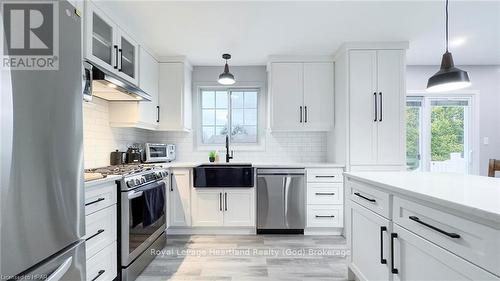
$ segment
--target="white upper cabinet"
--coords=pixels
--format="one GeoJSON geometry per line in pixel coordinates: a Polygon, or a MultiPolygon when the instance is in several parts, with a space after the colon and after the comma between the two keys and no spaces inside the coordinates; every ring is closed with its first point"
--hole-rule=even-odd
{"type": "Polygon", "coordinates": [[[333,63],[329,62],[325,62],[323,63],[304,63],[303,68],[304,98],[304,125],[309,130],[326,131],[330,130],[333,125],[334,91],[334,70],[333,63]]]}
{"type": "Polygon", "coordinates": [[[270,129],[274,131],[327,131],[331,129],[333,125],[333,106],[334,91],[333,86],[334,82],[333,66],[333,62],[272,62],[270,65],[269,79],[270,87],[270,129]]]}
{"type": "Polygon", "coordinates": [[[138,84],[138,44],[129,36],[102,11],[93,3],[89,1],[85,1],[85,19],[84,40],[85,58],[102,68],[119,76],[136,85],[138,84]]]}
{"type": "Polygon", "coordinates": [[[158,97],[159,64],[152,55],[147,52],[144,48],[140,47],[139,52],[140,65],[139,70],[139,87],[145,92],[151,96],[151,101],[131,102],[113,102],[109,103],[110,111],[109,115],[110,119],[110,125],[114,127],[133,127],[153,130],[157,129],[158,125],[159,108],[158,97]]]}
{"type": "Polygon", "coordinates": [[[117,27],[110,18],[101,11],[90,1],[86,1],[85,4],[85,53],[86,58],[99,66],[111,72],[117,71],[118,53],[118,46],[115,41],[116,39],[117,27]]]}
{"type": "Polygon", "coordinates": [[[351,165],[404,165],[404,160],[404,88],[404,50],[350,50],[349,56],[350,124],[350,157],[351,165]]]}
{"type": "Polygon", "coordinates": [[[167,131],[190,131],[192,127],[192,104],[191,83],[192,69],[190,65],[185,62],[172,62],[164,63],[160,63],[159,88],[159,125],[157,129],[167,131]]]}
{"type": "Polygon", "coordinates": [[[271,67],[270,77],[271,109],[271,129],[279,131],[284,130],[299,130],[303,129],[303,78],[302,63],[273,63],[271,67]]]}
{"type": "Polygon", "coordinates": [[[137,86],[139,82],[139,44],[128,35],[122,29],[118,29],[116,41],[118,45],[118,72],[121,77],[131,82],[137,86]]]}

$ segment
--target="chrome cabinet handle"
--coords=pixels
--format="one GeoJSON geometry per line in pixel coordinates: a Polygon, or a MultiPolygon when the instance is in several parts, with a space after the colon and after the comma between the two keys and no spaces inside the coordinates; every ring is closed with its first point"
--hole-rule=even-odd
{"type": "Polygon", "coordinates": [[[333,175],[317,175],[314,177],[319,178],[335,178],[335,176],[333,175]]]}
{"type": "Polygon", "coordinates": [[[99,270],[98,274],[92,279],[90,280],[93,281],[94,281],[98,279],[101,275],[105,273],[105,270],[99,270]]]}
{"type": "Polygon", "coordinates": [[[329,196],[334,195],[335,195],[335,193],[316,193],[314,194],[319,196],[324,195],[328,195],[326,196],[331,195],[329,196]]]}
{"type": "Polygon", "coordinates": [[[99,229],[96,233],[84,240],[87,241],[88,241],[93,238],[99,235],[105,231],[104,229],[99,229]]]}
{"type": "Polygon", "coordinates": [[[374,122],[377,122],[378,115],[377,110],[377,94],[378,93],[374,92],[374,122]]]}
{"type": "Polygon", "coordinates": [[[333,218],[336,216],[332,215],[315,215],[316,218],[333,218]]]}
{"type": "Polygon", "coordinates": [[[284,219],[285,225],[288,229],[288,222],[287,218],[288,208],[288,193],[289,187],[291,183],[291,177],[287,177],[289,176],[283,178],[284,197],[284,219]]]}
{"type": "Polygon", "coordinates": [[[425,226],[429,228],[445,235],[451,238],[457,239],[462,237],[459,234],[455,233],[448,232],[434,226],[420,220],[418,217],[414,216],[409,216],[409,219],[414,221],[425,226]]]}
{"type": "Polygon", "coordinates": [[[302,106],[299,107],[300,115],[300,123],[304,122],[302,120],[303,113],[302,112],[302,106]]]}
{"type": "Polygon", "coordinates": [[[377,201],[374,199],[372,199],[364,196],[357,192],[353,194],[355,195],[370,202],[374,203],[377,201]]]}
{"type": "Polygon", "coordinates": [[[98,202],[106,200],[104,199],[106,198],[101,198],[103,197],[99,198],[93,201],[86,203],[85,202],[85,206],[87,206],[98,203],[98,202]]]}
{"type": "Polygon", "coordinates": [[[307,106],[304,106],[304,122],[307,123],[307,106]]]}
{"type": "Polygon", "coordinates": [[[156,106],[157,110],[157,121],[155,122],[159,123],[160,121],[160,106],[156,106]]]}

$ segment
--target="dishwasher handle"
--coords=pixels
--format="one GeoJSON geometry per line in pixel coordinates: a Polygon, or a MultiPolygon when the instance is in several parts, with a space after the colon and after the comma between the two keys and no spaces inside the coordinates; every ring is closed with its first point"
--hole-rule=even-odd
{"type": "Polygon", "coordinates": [[[262,176],[305,176],[305,170],[303,169],[258,169],[257,172],[257,177],[262,176]]]}

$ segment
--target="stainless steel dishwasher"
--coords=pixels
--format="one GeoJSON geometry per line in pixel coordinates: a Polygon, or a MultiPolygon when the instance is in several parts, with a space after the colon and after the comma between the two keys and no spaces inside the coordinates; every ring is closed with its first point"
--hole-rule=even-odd
{"type": "Polygon", "coordinates": [[[257,234],[280,233],[296,233],[303,234],[305,223],[305,169],[257,169],[257,234]]]}

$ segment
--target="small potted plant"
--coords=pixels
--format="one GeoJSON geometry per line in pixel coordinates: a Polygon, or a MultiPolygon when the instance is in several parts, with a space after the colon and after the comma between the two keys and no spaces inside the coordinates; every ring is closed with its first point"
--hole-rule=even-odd
{"type": "Polygon", "coordinates": [[[209,154],[209,160],[211,163],[215,162],[216,158],[216,152],[214,151],[210,151],[209,154]]]}

